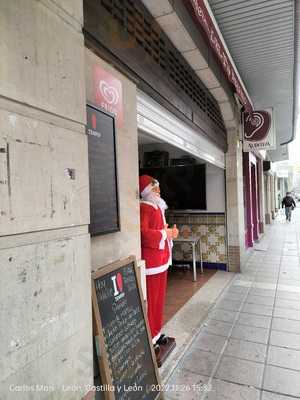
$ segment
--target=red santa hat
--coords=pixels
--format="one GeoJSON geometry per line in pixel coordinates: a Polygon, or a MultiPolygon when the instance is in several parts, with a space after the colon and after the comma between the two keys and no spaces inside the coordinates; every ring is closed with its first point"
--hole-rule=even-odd
{"type": "Polygon", "coordinates": [[[159,186],[159,182],[155,179],[152,177],[148,175],[143,175],[139,177],[139,185],[140,193],[141,197],[143,197],[150,193],[153,188],[154,187],[159,186]]]}

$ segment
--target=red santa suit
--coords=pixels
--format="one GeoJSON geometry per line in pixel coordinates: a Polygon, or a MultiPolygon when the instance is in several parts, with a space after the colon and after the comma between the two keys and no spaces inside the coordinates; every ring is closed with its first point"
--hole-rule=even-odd
{"type": "MultiPolygon", "coordinates": [[[[151,190],[158,182],[148,176],[145,175],[140,178],[140,190],[142,198],[140,205],[141,229],[141,241],[142,259],[144,259],[146,264],[146,273],[147,301],[148,305],[147,310],[148,317],[153,343],[155,343],[160,338],[163,319],[163,313],[165,301],[167,280],[167,272],[170,261],[170,246],[165,229],[166,222],[163,208],[159,206],[160,200],[164,203],[158,196],[156,201],[151,201],[151,190]]],[[[152,199],[156,200],[153,192],[152,199]]]]}

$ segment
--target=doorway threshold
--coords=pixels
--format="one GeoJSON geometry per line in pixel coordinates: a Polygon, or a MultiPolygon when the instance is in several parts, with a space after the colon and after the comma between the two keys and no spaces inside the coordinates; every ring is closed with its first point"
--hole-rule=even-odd
{"type": "Polygon", "coordinates": [[[199,291],[193,295],[190,299],[167,323],[164,327],[163,330],[165,334],[176,339],[176,347],[167,360],[159,370],[162,383],[166,383],[168,379],[180,361],[185,352],[188,348],[204,322],[210,310],[223,292],[237,274],[228,272],[217,271],[199,291]]]}

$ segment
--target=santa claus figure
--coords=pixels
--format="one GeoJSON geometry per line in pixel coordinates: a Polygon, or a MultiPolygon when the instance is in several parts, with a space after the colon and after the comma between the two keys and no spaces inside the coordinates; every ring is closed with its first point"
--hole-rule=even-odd
{"type": "Polygon", "coordinates": [[[153,178],[147,175],[140,176],[140,190],[141,200],[140,205],[141,227],[141,236],[142,258],[146,263],[146,271],[147,301],[148,305],[147,312],[153,343],[157,352],[160,345],[166,344],[168,339],[161,331],[163,320],[163,313],[165,301],[167,280],[167,272],[171,259],[171,255],[172,239],[178,237],[178,231],[175,224],[171,230],[166,223],[165,214],[167,207],[165,202],[160,196],[159,182],[153,178]]]}

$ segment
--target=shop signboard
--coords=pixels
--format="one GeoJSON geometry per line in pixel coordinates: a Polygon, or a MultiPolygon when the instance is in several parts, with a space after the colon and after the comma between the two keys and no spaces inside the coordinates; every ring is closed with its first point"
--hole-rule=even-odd
{"type": "Polygon", "coordinates": [[[94,103],[96,106],[100,107],[105,110],[112,114],[116,116],[116,124],[117,128],[121,128],[123,125],[123,102],[122,85],[121,81],[111,74],[111,73],[99,66],[95,66],[93,73],[94,103]]]}
{"type": "Polygon", "coordinates": [[[133,400],[155,400],[162,399],[161,386],[149,328],[137,269],[135,257],[131,256],[124,260],[119,261],[100,269],[92,274],[92,298],[94,322],[94,333],[102,384],[105,389],[105,399],[112,400],[128,399],[133,400]]]}
{"type": "Polygon", "coordinates": [[[243,149],[245,152],[265,150],[276,150],[276,139],[275,122],[272,108],[262,111],[256,111],[249,113],[243,113],[243,149]]]}
{"type": "Polygon", "coordinates": [[[211,16],[205,0],[185,0],[184,2],[196,22],[196,25],[199,24],[206,34],[208,42],[214,52],[222,67],[227,78],[233,85],[240,100],[248,112],[253,111],[253,106],[239,77],[234,66],[230,56],[222,40],[211,16]]]}

